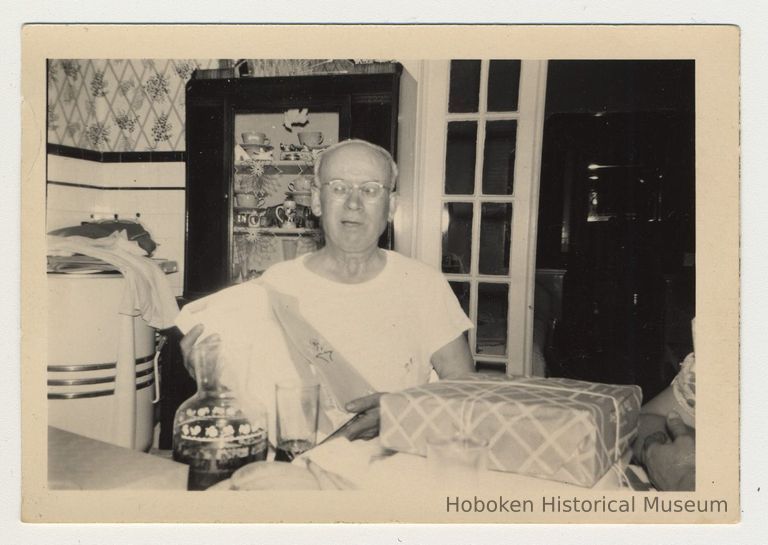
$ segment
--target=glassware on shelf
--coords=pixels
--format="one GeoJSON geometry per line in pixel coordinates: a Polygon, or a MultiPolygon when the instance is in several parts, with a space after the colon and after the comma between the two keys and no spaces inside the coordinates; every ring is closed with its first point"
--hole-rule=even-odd
{"type": "Polygon", "coordinates": [[[297,205],[291,196],[287,196],[283,204],[276,208],[276,217],[281,228],[288,229],[297,229],[297,224],[296,220],[297,214],[297,205]]]}
{"type": "Polygon", "coordinates": [[[268,446],[267,419],[266,411],[254,403],[249,402],[249,407],[255,407],[246,415],[234,393],[220,381],[224,360],[221,341],[202,340],[190,353],[198,388],[196,394],[181,404],[175,415],[173,435],[173,460],[189,465],[188,490],[203,490],[222,480],[229,478],[234,471],[249,463],[266,459],[268,446]]]}
{"type": "Polygon", "coordinates": [[[249,242],[246,236],[242,235],[234,237],[233,268],[233,280],[237,283],[245,281],[248,274],[248,266],[249,242]]]}
{"type": "Polygon", "coordinates": [[[284,238],[281,240],[282,248],[283,260],[291,260],[297,257],[298,242],[298,238],[284,238]]]}
{"type": "Polygon", "coordinates": [[[318,153],[327,146],[318,145],[313,149],[305,145],[279,142],[279,137],[263,127],[270,125],[258,116],[252,120],[248,114],[240,120],[244,123],[235,130],[235,138],[232,186],[232,222],[231,283],[244,282],[259,275],[273,264],[317,250],[324,243],[319,220],[311,210],[311,193],[314,165],[318,153]],[[246,132],[258,141],[269,138],[275,143],[273,156],[272,145],[264,142],[240,142],[246,132]],[[270,157],[261,156],[268,150],[270,157]]]}

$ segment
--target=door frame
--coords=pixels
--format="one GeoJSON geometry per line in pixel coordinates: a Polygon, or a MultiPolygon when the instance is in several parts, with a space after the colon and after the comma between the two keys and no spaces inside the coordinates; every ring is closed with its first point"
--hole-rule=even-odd
{"type": "MultiPolygon", "coordinates": [[[[533,328],[537,223],[546,91],[547,60],[522,60],[517,115],[504,114],[504,118],[518,120],[514,172],[514,197],[509,271],[510,285],[522,288],[509,290],[507,335],[506,375],[531,375],[532,369],[533,328]]],[[[416,258],[438,268],[441,264],[442,242],[441,225],[448,121],[461,119],[465,114],[448,114],[450,60],[421,61],[419,68],[419,89],[417,95],[417,119],[414,142],[415,154],[412,199],[407,205],[414,215],[412,239],[408,245],[416,258]]],[[[483,121],[497,118],[494,113],[480,113],[469,116],[478,119],[478,149],[482,151],[484,132],[483,121]]],[[[481,98],[486,94],[488,63],[486,59],[481,68],[481,98]]],[[[475,331],[469,333],[475,359],[499,359],[475,354],[475,331]]],[[[476,176],[482,175],[482,153],[477,153],[476,176]]],[[[476,303],[471,306],[470,318],[477,324],[476,303]]],[[[474,237],[478,237],[479,217],[475,214],[474,237]]]]}

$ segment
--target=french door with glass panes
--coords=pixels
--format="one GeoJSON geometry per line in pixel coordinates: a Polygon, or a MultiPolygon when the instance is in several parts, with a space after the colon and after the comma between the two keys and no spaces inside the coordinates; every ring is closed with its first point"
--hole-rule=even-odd
{"type": "Polygon", "coordinates": [[[476,363],[504,367],[508,375],[531,375],[531,369],[536,227],[541,150],[546,83],[546,61],[492,60],[456,60],[452,61],[426,61],[421,65],[419,106],[422,122],[416,139],[422,161],[415,168],[417,221],[414,252],[417,258],[441,268],[465,310],[476,326],[468,335],[476,363]]]}

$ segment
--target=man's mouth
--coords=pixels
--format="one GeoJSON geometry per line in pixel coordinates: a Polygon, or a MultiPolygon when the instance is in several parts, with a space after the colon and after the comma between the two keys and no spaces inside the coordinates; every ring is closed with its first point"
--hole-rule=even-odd
{"type": "Polygon", "coordinates": [[[341,224],[346,227],[358,227],[363,225],[363,223],[359,221],[351,220],[343,220],[342,219],[341,224]]]}

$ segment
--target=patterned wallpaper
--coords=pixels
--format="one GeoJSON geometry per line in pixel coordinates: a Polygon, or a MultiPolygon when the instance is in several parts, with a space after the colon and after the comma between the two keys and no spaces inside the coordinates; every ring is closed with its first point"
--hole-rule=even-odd
{"type": "MultiPolygon", "coordinates": [[[[48,61],[48,96],[47,109],[48,143],[104,152],[161,151],[185,151],[185,85],[195,69],[218,69],[221,65],[232,66],[232,60],[204,59],[54,59],[48,61]]],[[[379,73],[393,70],[393,62],[365,59],[250,59],[241,61],[247,65],[247,75],[251,77],[305,75],[336,73],[379,73]]]]}
{"type": "Polygon", "coordinates": [[[57,59],[48,61],[48,97],[47,110],[48,142],[85,149],[100,151],[183,151],[185,147],[184,129],[185,123],[185,85],[195,68],[218,68],[219,60],[171,59],[57,59]]]}

